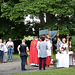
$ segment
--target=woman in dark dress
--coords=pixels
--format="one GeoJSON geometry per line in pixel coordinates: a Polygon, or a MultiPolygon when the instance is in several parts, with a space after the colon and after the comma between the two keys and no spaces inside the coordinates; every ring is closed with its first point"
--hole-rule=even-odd
{"type": "Polygon", "coordinates": [[[27,46],[24,39],[22,40],[22,43],[18,46],[18,51],[21,59],[21,69],[22,71],[27,70],[25,69],[25,63],[28,55],[27,55],[27,51],[29,51],[28,47],[27,46]],[[26,50],[28,50],[26,51],[26,50]]]}

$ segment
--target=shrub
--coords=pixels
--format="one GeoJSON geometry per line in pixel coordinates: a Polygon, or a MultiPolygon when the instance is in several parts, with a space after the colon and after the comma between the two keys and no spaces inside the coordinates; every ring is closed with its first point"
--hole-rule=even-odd
{"type": "Polygon", "coordinates": [[[72,48],[71,47],[72,51],[75,51],[75,36],[72,36],[71,42],[72,48]]]}

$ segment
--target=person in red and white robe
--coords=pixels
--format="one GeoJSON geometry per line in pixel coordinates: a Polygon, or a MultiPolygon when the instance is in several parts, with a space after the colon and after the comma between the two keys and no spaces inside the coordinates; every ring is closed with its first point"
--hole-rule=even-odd
{"type": "Polygon", "coordinates": [[[64,39],[63,37],[62,42],[63,42],[60,47],[61,53],[66,54],[67,52],[68,45],[67,45],[65,37],[64,39]]]}
{"type": "Polygon", "coordinates": [[[35,40],[31,41],[30,47],[29,58],[29,63],[32,65],[38,66],[39,63],[38,52],[37,48],[38,38],[39,37],[35,36],[35,40]]]}
{"type": "Polygon", "coordinates": [[[49,37],[45,37],[45,41],[46,41],[48,45],[47,56],[46,61],[46,65],[49,66],[51,59],[51,43],[49,39],[47,38],[49,37]]]}

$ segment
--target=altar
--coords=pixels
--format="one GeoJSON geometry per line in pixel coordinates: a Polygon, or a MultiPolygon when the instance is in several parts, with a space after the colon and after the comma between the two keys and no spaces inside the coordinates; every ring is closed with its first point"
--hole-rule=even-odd
{"type": "Polygon", "coordinates": [[[73,65],[73,53],[69,54],[70,53],[66,54],[56,54],[56,58],[58,61],[56,65],[57,65],[57,68],[61,67],[70,68],[68,67],[73,65]]]}

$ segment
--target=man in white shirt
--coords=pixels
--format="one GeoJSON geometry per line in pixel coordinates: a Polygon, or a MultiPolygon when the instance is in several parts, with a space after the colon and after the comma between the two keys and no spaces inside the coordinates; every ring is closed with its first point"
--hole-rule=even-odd
{"type": "Polygon", "coordinates": [[[14,47],[14,43],[13,43],[11,38],[10,37],[8,42],[7,42],[8,54],[8,60],[11,61],[12,61],[12,54],[14,47]]]}
{"type": "Polygon", "coordinates": [[[3,59],[4,51],[3,53],[4,49],[4,44],[2,43],[2,39],[0,39],[0,63],[3,63],[3,59]]]}

